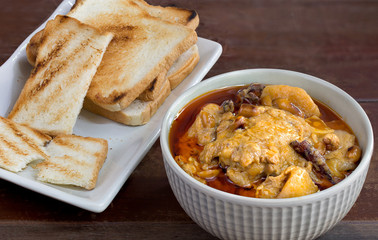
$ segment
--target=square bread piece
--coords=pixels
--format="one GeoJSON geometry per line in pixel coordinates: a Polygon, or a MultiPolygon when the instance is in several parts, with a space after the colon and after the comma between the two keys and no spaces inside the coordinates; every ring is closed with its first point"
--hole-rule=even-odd
{"type": "Polygon", "coordinates": [[[78,186],[90,190],[95,188],[99,172],[106,158],[108,150],[108,144],[106,140],[98,138],[75,136],[77,135],[59,135],[53,139],[47,147],[48,159],[36,165],[36,167],[39,171],[37,175],[38,180],[55,184],[70,185],[78,186]]]}
{"type": "Polygon", "coordinates": [[[38,131],[14,122],[8,119],[4,118],[0,116],[0,167],[13,172],[18,172],[22,170],[31,162],[37,160],[42,160],[47,158],[47,156],[44,147],[51,139],[51,137],[42,133],[38,131]]]}

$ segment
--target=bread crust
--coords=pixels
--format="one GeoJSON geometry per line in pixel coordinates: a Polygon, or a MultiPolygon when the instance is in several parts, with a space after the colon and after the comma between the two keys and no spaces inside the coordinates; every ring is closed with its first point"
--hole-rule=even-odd
{"type": "Polygon", "coordinates": [[[146,124],[152,117],[163,103],[170,93],[170,85],[168,80],[166,80],[163,85],[159,92],[159,97],[152,101],[144,101],[136,100],[127,108],[120,111],[110,111],[99,106],[91,101],[90,99],[86,98],[83,105],[85,109],[89,111],[125,125],[134,126],[138,126],[146,124]],[[131,108],[136,109],[136,110],[131,111],[131,108]]]}
{"type": "MultiPolygon", "coordinates": [[[[177,69],[170,69],[168,72],[167,77],[170,83],[171,89],[172,90],[178,86],[193,70],[198,63],[200,59],[200,56],[198,51],[198,47],[195,45],[190,49],[187,51],[191,50],[191,52],[190,56],[187,60],[186,59],[182,65],[177,67],[177,69]]],[[[173,64],[172,68],[175,68],[175,64],[173,64]]]]}
{"type": "Polygon", "coordinates": [[[33,36],[30,40],[26,47],[26,53],[28,62],[33,66],[35,66],[36,59],[38,52],[39,46],[41,42],[43,35],[43,29],[42,29],[33,36]]]}
{"type": "Polygon", "coordinates": [[[134,0],[134,2],[144,10],[146,11],[152,16],[162,19],[162,20],[174,23],[183,25],[194,30],[198,27],[199,23],[199,17],[198,13],[194,10],[187,9],[171,6],[164,7],[160,6],[154,6],[147,3],[143,0],[134,0]]]}
{"type": "Polygon", "coordinates": [[[164,71],[160,73],[159,74],[153,81],[148,88],[144,90],[145,91],[136,98],[142,101],[151,101],[159,97],[160,93],[161,95],[160,90],[161,90],[164,83],[167,79],[166,80],[167,75],[167,71],[164,71]]]}

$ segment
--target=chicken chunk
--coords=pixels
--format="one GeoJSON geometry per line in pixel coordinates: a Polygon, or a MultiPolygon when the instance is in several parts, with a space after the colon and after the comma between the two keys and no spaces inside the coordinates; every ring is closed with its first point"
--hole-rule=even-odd
{"type": "Polygon", "coordinates": [[[216,137],[216,128],[219,123],[221,116],[222,110],[220,106],[216,104],[207,104],[200,112],[197,117],[195,121],[188,131],[189,137],[196,137],[199,144],[204,145],[213,141],[216,137]]]}

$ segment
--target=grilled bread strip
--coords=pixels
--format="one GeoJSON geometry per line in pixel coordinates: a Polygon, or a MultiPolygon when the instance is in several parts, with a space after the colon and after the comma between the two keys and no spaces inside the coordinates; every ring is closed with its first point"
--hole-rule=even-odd
{"type": "Polygon", "coordinates": [[[119,111],[125,108],[141,94],[162,71],[167,71],[172,64],[179,56],[197,42],[197,36],[195,31],[184,26],[172,23],[153,17],[131,0],[110,0],[106,1],[90,0],[78,0],[68,15],[77,19],[80,21],[103,30],[113,32],[115,36],[105,53],[102,61],[87,93],[87,97],[96,104],[110,111],[119,111]]]}
{"type": "Polygon", "coordinates": [[[44,147],[51,139],[51,137],[36,130],[30,128],[21,124],[18,124],[8,119],[4,118],[0,116],[0,167],[13,172],[18,172],[22,170],[31,162],[37,160],[42,160],[48,158],[45,151],[44,147]]]}
{"type": "Polygon", "coordinates": [[[128,107],[120,111],[109,111],[95,104],[86,98],[84,102],[84,108],[92,112],[105,117],[114,121],[127,125],[135,126],[142,125],[146,124],[156,112],[159,107],[164,103],[165,99],[169,96],[170,92],[170,85],[168,80],[166,79],[162,87],[159,91],[159,96],[152,101],[142,101],[138,99],[134,100],[128,107]]]}
{"type": "Polygon", "coordinates": [[[36,66],[33,70],[23,89],[8,118],[16,122],[25,124],[50,135],[65,134],[71,134],[78,115],[82,107],[82,104],[92,79],[100,63],[104,53],[112,37],[112,33],[103,33],[96,29],[87,25],[81,23],[77,20],[66,16],[57,16],[55,19],[48,22],[42,36],[42,40],[38,50],[36,61],[36,66]]]}
{"type": "Polygon", "coordinates": [[[52,140],[46,148],[49,155],[49,159],[37,164],[36,167],[39,171],[37,175],[38,180],[55,184],[70,185],[79,186],[91,191],[96,185],[99,172],[106,158],[108,150],[108,144],[106,140],[100,138],[84,137],[73,135],[59,135],[52,140]]]}

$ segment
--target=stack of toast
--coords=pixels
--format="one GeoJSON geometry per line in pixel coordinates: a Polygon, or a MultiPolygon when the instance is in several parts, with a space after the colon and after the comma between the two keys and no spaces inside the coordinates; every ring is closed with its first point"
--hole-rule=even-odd
{"type": "MultiPolygon", "coordinates": [[[[142,125],[147,123],[172,90],[192,71],[199,60],[198,49],[196,45],[197,37],[195,30],[200,22],[196,11],[170,7],[151,6],[142,0],[110,0],[106,1],[92,0],[78,0],[71,10],[67,15],[104,32],[115,34],[104,55],[101,63],[92,81],[84,102],[84,108],[90,111],[126,125],[142,125]]],[[[44,34],[44,29],[33,37],[27,47],[27,54],[29,62],[35,66],[39,46],[44,34]]]]}
{"type": "Polygon", "coordinates": [[[107,141],[103,139],[72,135],[73,128],[82,107],[115,121],[128,125],[142,125],[148,122],[173,89],[192,71],[199,60],[196,29],[200,19],[195,11],[171,7],[152,6],[141,0],[78,0],[66,16],[59,15],[47,22],[46,27],[31,38],[26,50],[28,60],[34,67],[20,95],[7,119],[0,116],[0,167],[15,172],[21,171],[32,161],[39,160],[37,179],[52,183],[74,185],[92,190],[96,184],[98,174],[106,158],[108,149],[107,141]]]}

